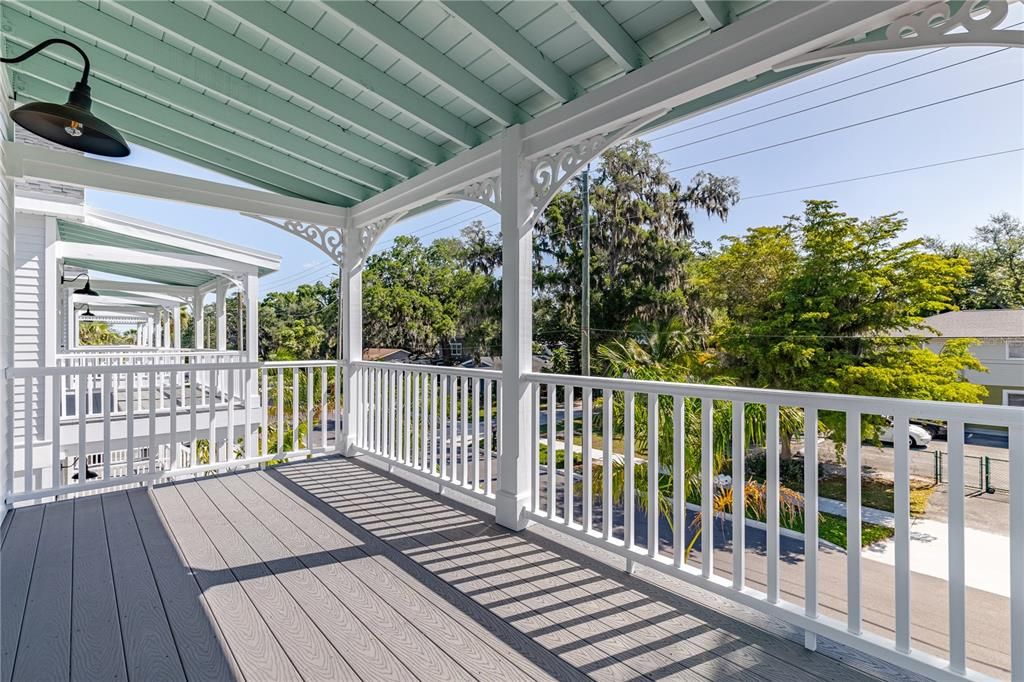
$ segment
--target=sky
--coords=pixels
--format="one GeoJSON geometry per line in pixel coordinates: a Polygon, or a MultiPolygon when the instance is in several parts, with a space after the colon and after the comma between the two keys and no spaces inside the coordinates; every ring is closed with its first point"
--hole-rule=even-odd
{"type": "MultiPolygon", "coordinates": [[[[907,236],[936,236],[948,241],[969,239],[974,227],[985,223],[991,214],[1004,211],[1024,218],[1024,49],[959,47],[863,57],[644,135],[683,184],[699,169],[738,178],[741,198],[725,222],[696,216],[696,238],[715,242],[722,236],[740,234],[752,226],[780,224],[786,216],[799,213],[805,199],[833,199],[847,213],[863,218],[900,211],[908,220],[907,236]]],[[[262,280],[262,291],[289,290],[302,283],[330,278],[336,270],[319,250],[290,234],[230,212],[89,190],[86,201],[93,206],[282,255],[281,271],[262,280]]],[[[455,234],[473,218],[497,230],[497,215],[478,204],[458,202],[398,223],[382,237],[374,250],[384,250],[398,234],[413,234],[427,241],[455,234]]],[[[135,145],[127,164],[244,186],[241,182],[135,145]]],[[[1013,4],[1006,24],[1024,23],[1024,4],[1013,4]]]]}

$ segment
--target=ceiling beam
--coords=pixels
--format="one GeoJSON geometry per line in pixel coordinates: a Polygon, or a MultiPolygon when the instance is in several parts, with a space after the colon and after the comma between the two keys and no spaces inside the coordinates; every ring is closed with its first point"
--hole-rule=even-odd
{"type": "Polygon", "coordinates": [[[246,264],[222,258],[197,254],[185,254],[151,251],[106,245],[65,242],[58,242],[56,249],[58,258],[119,263],[128,263],[135,265],[197,270],[213,274],[226,273],[236,273],[254,269],[246,264]]]}
{"type": "Polygon", "coordinates": [[[217,4],[236,18],[266,34],[291,49],[302,53],[343,78],[370,91],[399,108],[407,114],[436,132],[467,148],[475,146],[483,141],[482,133],[463,120],[395,79],[273,5],[262,2],[217,0],[217,4]]]}
{"type": "Polygon", "coordinates": [[[715,31],[731,23],[731,11],[729,0],[691,0],[691,2],[711,31],[715,31]]]}
{"type": "Polygon", "coordinates": [[[544,56],[537,48],[481,1],[443,0],[445,7],[471,29],[480,38],[517,68],[528,78],[553,97],[561,101],[569,101],[581,94],[581,89],[572,78],[544,56]]]}
{"type": "Polygon", "coordinates": [[[172,201],[238,212],[254,212],[264,215],[330,226],[342,226],[347,222],[348,209],[329,204],[184,176],[24,144],[0,141],[5,174],[14,179],[32,178],[79,186],[87,186],[99,190],[172,201]]]}
{"type": "Polygon", "coordinates": [[[568,0],[558,4],[602,49],[626,73],[647,63],[650,59],[633,39],[601,4],[592,0],[568,0]]]}
{"type": "MultiPolygon", "coordinates": [[[[152,137],[163,144],[200,158],[207,157],[210,147],[219,150],[221,159],[234,160],[225,165],[236,168],[248,177],[263,178],[271,185],[283,187],[298,195],[345,205],[370,197],[372,193],[365,187],[243,138],[123,89],[113,84],[102,83],[98,79],[92,83],[93,111],[113,124],[143,137],[152,137]]],[[[62,101],[66,96],[66,86],[80,76],[80,71],[49,59],[35,59],[30,68],[21,64],[14,65],[13,70],[17,76],[14,88],[42,101],[62,101]]]]}
{"type": "MultiPolygon", "coordinates": [[[[415,164],[399,155],[383,150],[389,159],[368,157],[372,151],[382,152],[376,143],[349,132],[328,120],[191,55],[103,12],[79,2],[34,3],[28,6],[9,0],[9,4],[23,11],[31,10],[34,17],[44,16],[47,22],[63,26],[70,34],[82,36],[116,55],[121,49],[165,72],[170,77],[181,78],[204,90],[210,91],[275,119],[288,126],[323,141],[312,144],[329,143],[346,150],[349,154],[402,177],[410,177],[420,170],[415,164]]],[[[165,79],[157,72],[153,75],[164,88],[165,79]]],[[[324,149],[325,153],[335,155],[332,149],[324,149]]]]}
{"type": "Polygon", "coordinates": [[[357,30],[421,69],[444,87],[504,125],[519,123],[529,119],[529,115],[495,90],[478,79],[448,57],[391,17],[369,3],[341,1],[323,1],[322,4],[357,30]]]}
{"type": "MultiPolygon", "coordinates": [[[[92,73],[110,82],[124,85],[140,92],[153,91],[153,97],[186,109],[191,113],[224,127],[254,138],[269,148],[299,154],[330,171],[360,184],[379,190],[392,186],[395,182],[385,174],[327,149],[322,145],[297,136],[285,129],[252,116],[183,85],[161,78],[151,71],[98,47],[89,50],[92,73]]],[[[12,7],[5,10],[5,18],[11,25],[10,39],[30,46],[54,36],[54,28],[26,16],[12,7]]],[[[31,65],[26,65],[25,70],[31,72],[31,65]]]]}
{"type": "MultiPolygon", "coordinates": [[[[289,66],[270,55],[201,18],[183,7],[167,2],[140,2],[134,1],[121,3],[125,8],[159,29],[165,31],[241,68],[320,107],[379,139],[435,164],[452,156],[441,148],[406,128],[342,94],[333,88],[289,66]]],[[[368,140],[360,151],[351,146],[352,153],[374,161],[386,169],[398,165],[398,158],[408,166],[409,161],[368,140]]],[[[415,174],[416,170],[399,173],[405,177],[415,174]]]]}

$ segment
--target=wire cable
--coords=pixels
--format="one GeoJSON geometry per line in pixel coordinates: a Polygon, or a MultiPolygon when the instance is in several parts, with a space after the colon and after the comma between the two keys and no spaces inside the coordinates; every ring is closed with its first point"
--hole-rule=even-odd
{"type": "Polygon", "coordinates": [[[667,172],[673,173],[692,169],[756,153],[773,149],[819,137],[919,111],[932,107],[968,98],[1024,82],[1024,77],[992,86],[906,109],[848,124],[834,128],[763,146],[692,164],[671,169],[667,172]]]}

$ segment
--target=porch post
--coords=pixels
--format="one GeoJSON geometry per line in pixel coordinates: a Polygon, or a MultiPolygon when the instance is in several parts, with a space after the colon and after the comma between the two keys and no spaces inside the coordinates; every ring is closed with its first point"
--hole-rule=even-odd
{"type": "Polygon", "coordinates": [[[350,416],[356,414],[361,408],[357,401],[357,391],[355,387],[358,374],[352,363],[362,359],[362,328],[363,324],[362,309],[362,257],[360,240],[358,231],[349,227],[345,232],[345,244],[343,265],[340,270],[339,291],[340,320],[341,326],[339,338],[343,380],[342,389],[344,418],[342,422],[342,444],[338,451],[347,456],[354,456],[358,454],[355,450],[358,437],[356,420],[350,416]]]}
{"type": "Polygon", "coordinates": [[[196,351],[205,348],[205,341],[204,294],[196,287],[192,297],[192,308],[194,332],[193,346],[196,351]]]}
{"type": "Polygon", "coordinates": [[[173,333],[174,349],[181,349],[181,305],[176,305],[173,309],[173,333]]]}
{"type": "MultiPolygon", "coordinates": [[[[259,315],[259,279],[256,273],[245,275],[245,289],[244,294],[246,303],[245,320],[245,334],[244,349],[246,353],[246,359],[251,362],[258,361],[259,350],[258,343],[259,315]]],[[[239,338],[242,339],[240,326],[239,338]]],[[[241,317],[241,305],[240,307],[240,319],[241,317]]]]}
{"type": "Polygon", "coordinates": [[[531,413],[530,387],[522,378],[523,374],[532,370],[532,246],[533,228],[530,212],[530,186],[523,151],[521,128],[517,125],[506,130],[503,135],[500,166],[501,170],[502,294],[502,380],[501,453],[498,464],[498,476],[495,508],[497,523],[514,530],[523,530],[528,524],[525,513],[531,495],[529,463],[530,430],[521,420],[531,413]]]}
{"type": "Polygon", "coordinates": [[[227,284],[222,281],[217,283],[216,292],[216,303],[215,307],[216,323],[216,348],[219,352],[226,350],[227,344],[226,311],[226,296],[227,284]]]}

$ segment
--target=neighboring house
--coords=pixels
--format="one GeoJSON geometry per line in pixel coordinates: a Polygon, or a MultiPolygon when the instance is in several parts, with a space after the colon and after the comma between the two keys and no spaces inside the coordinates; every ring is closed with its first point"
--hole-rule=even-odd
{"type": "MultiPolygon", "coordinates": [[[[469,368],[474,367],[484,369],[502,370],[502,358],[499,356],[485,356],[480,358],[479,364],[471,360],[467,360],[461,363],[461,366],[469,368]]],[[[550,365],[549,359],[535,353],[532,358],[532,371],[536,373],[544,372],[549,369],[550,365]]]]}
{"type": "Polygon", "coordinates": [[[977,339],[979,343],[971,347],[972,354],[987,368],[989,372],[965,371],[965,378],[971,382],[984,386],[990,391],[985,403],[1007,405],[1024,406],[1024,310],[972,310],[948,312],[926,318],[925,324],[939,334],[924,332],[928,337],[928,346],[937,352],[944,346],[946,340],[954,338],[968,338],[977,339]]]}
{"type": "Polygon", "coordinates": [[[411,353],[407,350],[394,348],[367,348],[363,350],[363,361],[407,362],[409,362],[411,353]]]}

